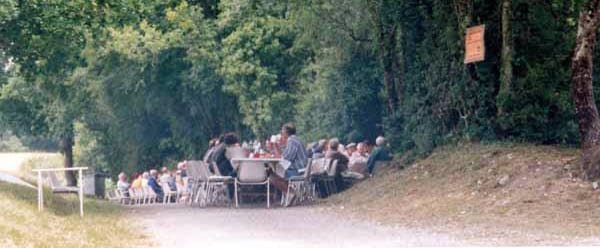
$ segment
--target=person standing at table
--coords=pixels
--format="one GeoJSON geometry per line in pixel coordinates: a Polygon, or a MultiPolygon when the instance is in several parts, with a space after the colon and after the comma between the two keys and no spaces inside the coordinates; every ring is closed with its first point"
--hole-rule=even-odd
{"type": "MultiPolygon", "coordinates": [[[[284,176],[286,178],[282,178],[274,173],[270,172],[273,186],[282,192],[286,192],[288,185],[287,179],[291,177],[300,175],[299,170],[304,169],[307,163],[307,156],[304,144],[296,135],[296,128],[291,122],[283,125],[281,132],[280,145],[284,146],[283,152],[279,153],[278,149],[275,149],[284,161],[282,163],[285,169],[284,176]]],[[[286,205],[290,205],[289,201],[286,205]]],[[[293,200],[293,197],[289,198],[293,200]]]]}

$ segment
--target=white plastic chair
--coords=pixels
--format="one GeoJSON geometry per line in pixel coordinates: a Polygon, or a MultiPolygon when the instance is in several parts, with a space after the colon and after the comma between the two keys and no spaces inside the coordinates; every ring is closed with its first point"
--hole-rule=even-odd
{"type": "Polygon", "coordinates": [[[218,203],[219,197],[223,197],[226,195],[227,189],[226,190],[228,184],[234,183],[234,179],[229,176],[211,175],[207,165],[201,161],[189,161],[188,164],[189,176],[191,177],[193,182],[191,195],[192,203],[198,203],[199,206],[205,206],[209,204],[218,203]]]}
{"type": "Polygon", "coordinates": [[[132,205],[139,205],[142,201],[142,195],[140,191],[140,189],[132,188],[130,188],[129,191],[129,197],[130,199],[129,204],[132,205]]]}
{"type": "Polygon", "coordinates": [[[124,205],[129,203],[130,201],[130,197],[126,195],[123,194],[120,190],[116,189],[115,190],[107,192],[107,198],[111,201],[117,202],[124,205]]]}
{"type": "MultiPolygon", "coordinates": [[[[329,194],[328,188],[326,186],[326,182],[328,175],[329,168],[333,160],[325,158],[320,158],[318,159],[313,159],[313,161],[311,165],[311,180],[319,184],[323,183],[325,186],[325,191],[327,192],[323,192],[319,191],[319,196],[323,198],[324,194],[329,194]]],[[[316,195],[316,186],[314,194],[316,195]]]]}
{"type": "Polygon", "coordinates": [[[327,169],[327,176],[323,178],[327,192],[328,196],[332,194],[337,193],[337,186],[335,182],[336,173],[338,162],[338,160],[333,160],[327,169]]]}
{"type": "Polygon", "coordinates": [[[161,182],[160,185],[163,191],[163,204],[167,204],[172,202],[171,201],[174,199],[172,198],[177,196],[177,192],[175,189],[175,191],[171,189],[167,182],[161,182]]]}
{"type": "Polygon", "coordinates": [[[240,186],[255,185],[266,185],[267,190],[266,194],[267,198],[267,208],[270,208],[270,178],[268,177],[264,162],[256,161],[240,161],[237,178],[235,178],[235,201],[236,207],[239,207],[239,201],[240,189],[239,191],[240,186]]]}
{"type": "Polygon", "coordinates": [[[156,204],[158,196],[151,187],[147,186],[143,187],[147,193],[147,194],[150,200],[150,204],[156,204]]]}
{"type": "Polygon", "coordinates": [[[282,205],[289,206],[287,203],[292,203],[290,197],[293,195],[296,199],[297,202],[302,202],[306,200],[314,200],[315,186],[311,179],[312,163],[312,159],[309,159],[307,164],[301,176],[293,176],[288,179],[288,186],[287,191],[284,198],[282,196],[282,205]]]}
{"type": "Polygon", "coordinates": [[[183,184],[184,185],[176,184],[177,196],[177,202],[180,203],[181,203],[182,199],[186,199],[186,203],[190,197],[190,192],[188,186],[188,182],[187,178],[183,179],[182,178],[183,184]]]}

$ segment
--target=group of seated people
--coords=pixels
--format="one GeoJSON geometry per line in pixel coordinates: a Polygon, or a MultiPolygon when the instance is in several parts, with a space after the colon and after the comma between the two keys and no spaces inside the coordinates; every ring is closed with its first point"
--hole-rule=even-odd
{"type": "Polygon", "coordinates": [[[340,142],[337,138],[323,139],[308,146],[307,152],[312,159],[326,158],[338,160],[338,166],[341,166],[342,171],[346,170],[364,175],[371,175],[375,167],[377,161],[387,161],[391,160],[391,156],[386,144],[386,139],[381,136],[376,139],[376,146],[374,147],[370,145],[369,141],[366,141],[358,143],[350,143],[344,146],[340,142]]]}
{"type": "Polygon", "coordinates": [[[164,196],[163,183],[166,183],[168,190],[175,191],[179,191],[187,189],[188,185],[186,179],[186,161],[178,163],[177,170],[170,170],[166,167],[162,167],[160,171],[153,169],[137,174],[134,173],[131,178],[131,182],[128,181],[128,177],[125,172],[121,172],[118,176],[117,188],[122,195],[129,198],[130,189],[142,189],[148,187],[156,194],[158,201],[162,201],[164,196]]]}
{"type": "MultiPolygon", "coordinates": [[[[281,158],[281,164],[284,170],[281,174],[274,173],[270,168],[266,168],[271,180],[272,185],[281,192],[285,192],[287,188],[287,179],[294,176],[300,176],[307,165],[309,158],[314,159],[325,158],[338,161],[335,177],[335,182],[338,189],[346,188],[344,177],[348,178],[361,179],[372,174],[378,161],[389,161],[391,157],[384,137],[378,137],[373,148],[368,141],[357,143],[350,143],[344,146],[335,138],[320,140],[307,146],[296,135],[296,128],[292,123],[284,124],[279,134],[264,142],[264,149],[259,142],[255,142],[255,147],[249,147],[246,142],[241,146],[239,137],[234,133],[227,133],[216,139],[210,140],[208,149],[203,158],[204,163],[209,165],[209,169],[214,175],[235,177],[237,169],[231,162],[232,159],[254,157],[281,158]]],[[[130,187],[137,188],[148,186],[156,193],[159,199],[163,198],[163,191],[160,182],[166,182],[172,190],[188,187],[185,181],[186,173],[186,163],[182,162],[177,165],[177,170],[171,171],[165,167],[161,168],[161,173],[154,169],[135,176],[131,184],[127,182],[127,177],[124,172],[119,175],[118,189],[122,192],[127,192],[130,187]]],[[[234,191],[231,186],[230,192],[234,191]]]]}
{"type": "Polygon", "coordinates": [[[345,188],[344,178],[361,179],[372,174],[378,161],[391,161],[391,156],[385,138],[381,136],[376,139],[374,147],[367,141],[342,145],[338,138],[323,139],[305,146],[296,134],[296,127],[290,123],[283,125],[280,133],[272,136],[263,143],[257,141],[240,143],[239,138],[232,132],[210,141],[209,148],[204,157],[204,163],[213,164],[215,168],[211,167],[211,172],[227,176],[235,176],[237,168],[232,167],[231,159],[238,158],[279,158],[287,165],[280,181],[277,174],[272,174],[274,187],[283,190],[287,188],[285,180],[290,177],[301,175],[300,171],[305,168],[308,158],[314,159],[325,158],[338,161],[336,173],[336,186],[340,189],[345,188]]]}

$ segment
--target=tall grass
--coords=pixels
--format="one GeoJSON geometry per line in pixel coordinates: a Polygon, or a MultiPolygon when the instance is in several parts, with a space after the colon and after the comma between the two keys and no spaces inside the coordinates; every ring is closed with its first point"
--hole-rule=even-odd
{"type": "Polygon", "coordinates": [[[92,199],[84,199],[84,205],[85,216],[80,219],[77,195],[56,195],[45,189],[44,196],[45,210],[39,213],[37,209],[37,191],[28,188],[0,182],[0,235],[0,247],[134,247],[147,246],[146,237],[137,231],[135,223],[129,223],[124,214],[122,208],[118,205],[103,201],[92,199]]]}

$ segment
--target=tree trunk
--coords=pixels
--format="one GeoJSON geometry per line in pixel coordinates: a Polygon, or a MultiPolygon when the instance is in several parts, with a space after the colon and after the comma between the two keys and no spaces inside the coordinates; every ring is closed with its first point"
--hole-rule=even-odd
{"type": "Polygon", "coordinates": [[[384,72],[384,79],[388,108],[389,113],[394,113],[398,107],[399,97],[399,92],[397,92],[397,88],[399,85],[397,78],[398,70],[398,59],[396,55],[396,37],[397,27],[395,26],[387,30],[382,23],[379,29],[380,33],[379,44],[379,49],[380,57],[384,72]]]}
{"type": "MultiPolygon", "coordinates": [[[[72,168],[73,166],[73,139],[72,135],[66,135],[62,137],[61,138],[60,143],[61,147],[64,157],[64,168],[72,168]]],[[[76,186],[77,184],[77,180],[76,173],[72,171],[66,171],[65,176],[67,183],[68,186],[76,186]]]]}
{"type": "Polygon", "coordinates": [[[513,40],[511,22],[512,15],[511,4],[512,0],[502,0],[501,10],[502,20],[501,19],[502,39],[501,64],[500,79],[500,85],[497,97],[497,116],[502,115],[506,102],[510,100],[508,99],[511,94],[512,81],[513,77],[513,40]]]}
{"type": "Polygon", "coordinates": [[[593,95],[593,80],[592,76],[593,70],[593,56],[596,43],[596,33],[598,29],[599,16],[600,12],[600,0],[590,0],[580,13],[578,21],[576,44],[573,54],[571,69],[572,69],[572,95],[574,100],[578,122],[583,153],[583,159],[582,168],[586,179],[593,179],[600,178],[600,146],[600,119],[593,95]]]}
{"type": "Polygon", "coordinates": [[[395,2],[372,0],[367,2],[367,7],[375,27],[377,36],[378,56],[383,69],[383,75],[387,106],[388,113],[395,113],[398,107],[402,94],[402,83],[398,50],[397,37],[399,30],[398,22],[396,12],[392,10],[398,7],[395,2]]]}

